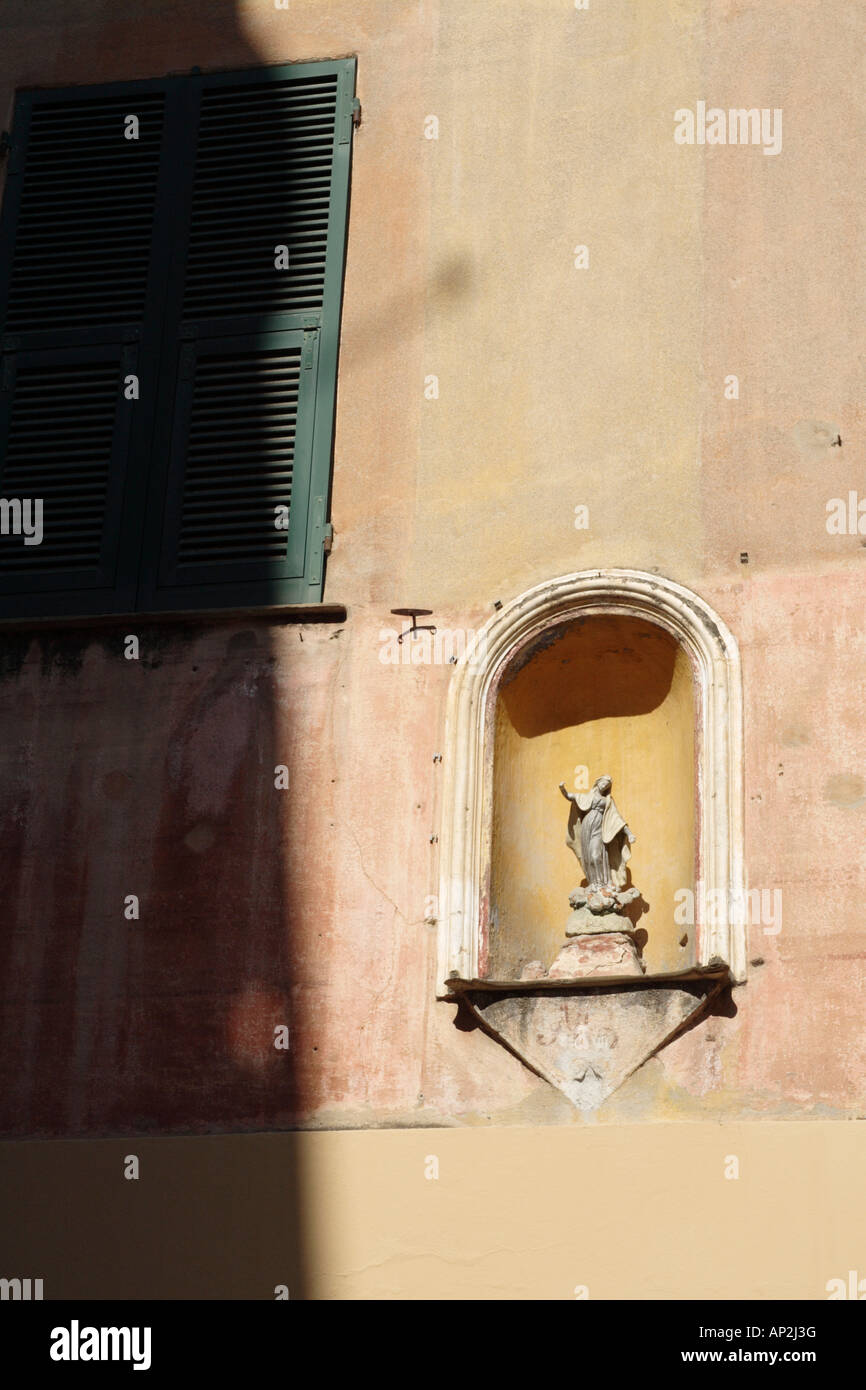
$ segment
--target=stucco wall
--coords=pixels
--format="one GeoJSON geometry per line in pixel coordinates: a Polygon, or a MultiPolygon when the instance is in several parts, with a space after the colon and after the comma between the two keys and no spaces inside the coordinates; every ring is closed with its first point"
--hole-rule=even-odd
{"type": "MultiPolygon", "coordinates": [[[[599,1113],[596,1120],[860,1116],[866,1043],[862,928],[864,590],[862,537],[828,535],[824,506],[862,478],[864,378],[860,168],[865,15],[841,0],[825,3],[612,2],[579,12],[565,0],[296,1],[283,13],[269,0],[113,3],[1,0],[0,108],[9,110],[15,86],[142,77],[182,69],[356,54],[363,123],[356,134],[341,349],[327,601],[347,605],[345,624],[297,625],[258,619],[0,636],[0,782],[3,931],[2,1133],[47,1136],[331,1126],[587,1123],[568,1102],[434,996],[436,844],[446,665],[392,665],[379,659],[394,606],[427,606],[441,629],[477,630],[494,605],[553,575],[602,565],[657,570],[701,593],[737,636],[744,663],[748,879],[754,887],[784,892],[781,932],[752,927],[752,977],[717,1014],[654,1057],[599,1113]],[[673,112],[697,102],[784,109],[783,151],[675,145],[673,112]],[[123,660],[120,632],[140,632],[142,660],[123,660]],[[291,1027],[289,1056],[271,1046],[278,1022],[291,1027]],[[123,897],[140,895],[141,920],[124,920],[123,897]],[[289,765],[289,792],[273,788],[276,763],[289,765]],[[576,505],[589,507],[589,529],[574,529],[576,505]],[[575,246],[589,246],[589,268],[574,268],[575,246]],[[739,399],[724,398],[727,375],[739,376],[739,399]],[[438,117],[439,139],[424,138],[427,116],[438,117]]],[[[561,839],[561,809],[553,808],[549,834],[561,839]]]]}

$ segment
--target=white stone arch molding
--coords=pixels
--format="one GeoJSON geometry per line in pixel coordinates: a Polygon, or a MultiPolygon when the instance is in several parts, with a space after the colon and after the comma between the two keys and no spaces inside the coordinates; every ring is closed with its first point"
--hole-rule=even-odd
{"type": "Polygon", "coordinates": [[[478,979],[488,903],[492,821],[492,725],[499,682],[519,649],[546,629],[592,613],[637,616],[669,631],[690,655],[698,687],[698,877],[704,886],[703,901],[719,906],[695,925],[695,963],[698,968],[728,967],[735,982],[745,980],[747,947],[743,845],[743,742],[741,669],[737,642],[720,617],[697,594],[662,576],[637,570],[607,569],[572,573],[540,583],[498,610],[472,640],[454,668],[447,705],[440,853],[438,968],[438,997],[449,997],[448,979],[478,979]]]}

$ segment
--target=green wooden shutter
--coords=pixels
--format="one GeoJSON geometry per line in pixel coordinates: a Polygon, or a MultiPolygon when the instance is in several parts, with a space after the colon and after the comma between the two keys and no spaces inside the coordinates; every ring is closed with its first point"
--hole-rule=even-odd
{"type": "Polygon", "coordinates": [[[18,96],[0,232],[0,499],[43,501],[43,543],[26,545],[24,536],[0,535],[0,616],[76,614],[314,602],[321,598],[329,491],[356,62],[352,59],[230,73],[27,93],[18,96]],[[139,378],[139,400],[126,400],[122,384],[131,374],[139,378]],[[289,247],[289,270],[274,268],[276,246],[289,247]],[[138,140],[123,137],[129,115],[139,121],[138,140]],[[288,508],[289,529],[277,529],[275,507],[288,508]]]}
{"type": "Polygon", "coordinates": [[[355,61],[342,60],[191,78],[186,198],[179,203],[163,350],[163,366],[139,608],[152,609],[315,602],[321,599],[332,443],[339,320],[347,214],[355,61]],[[289,269],[275,268],[275,251],[288,247],[289,269]],[[276,507],[288,507],[288,529],[276,529],[276,507]]]}
{"type": "Polygon", "coordinates": [[[21,94],[17,100],[0,230],[0,498],[42,500],[43,543],[26,545],[22,536],[0,535],[0,616],[126,611],[135,605],[148,439],[155,394],[143,383],[139,401],[125,399],[124,380],[133,374],[141,378],[160,325],[156,229],[168,95],[166,83],[146,82],[21,94]],[[139,120],[138,139],[125,139],[126,116],[139,120]]]}

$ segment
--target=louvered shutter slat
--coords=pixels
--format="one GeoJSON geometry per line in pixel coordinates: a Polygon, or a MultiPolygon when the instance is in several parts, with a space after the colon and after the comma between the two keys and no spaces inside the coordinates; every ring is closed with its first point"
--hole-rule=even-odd
{"type": "MultiPolygon", "coordinates": [[[[298,578],[303,575],[304,530],[277,529],[275,507],[288,508],[291,520],[296,452],[309,457],[315,393],[315,370],[303,366],[305,334],[297,332],[267,335],[268,345],[262,349],[255,338],[207,339],[187,349],[189,366],[179,389],[173,436],[173,490],[168,503],[162,579],[166,586],[238,583],[284,578],[290,566],[298,578]]],[[[308,483],[305,477],[300,488],[305,497],[308,483]]]]}
{"type": "Polygon", "coordinates": [[[113,589],[120,531],[120,510],[130,423],[129,403],[123,401],[121,348],[103,348],[23,353],[16,357],[14,376],[0,396],[0,492],[3,498],[41,502],[43,536],[40,544],[28,544],[23,535],[0,535],[0,590],[7,595],[47,595],[59,589],[113,589]]]}
{"type": "Polygon", "coordinates": [[[264,83],[260,88],[219,86],[202,91],[183,311],[186,318],[225,318],[238,312],[267,314],[321,308],[324,285],[326,240],[337,106],[337,73],[318,78],[264,83]],[[321,233],[317,254],[296,262],[295,232],[300,223],[321,233]],[[289,247],[290,269],[281,272],[274,269],[274,247],[283,244],[289,247]],[[226,265],[226,249],[231,247],[230,265],[226,265]]]}
{"type": "Polygon", "coordinates": [[[99,323],[114,325],[142,321],[146,296],[164,117],[163,94],[150,94],[127,100],[72,98],[64,103],[32,107],[6,319],[6,331],[26,332],[37,320],[44,329],[99,323]],[[139,118],[139,139],[124,139],[124,118],[131,113],[139,118]],[[128,197],[128,211],[121,219],[119,202],[128,197]]]}

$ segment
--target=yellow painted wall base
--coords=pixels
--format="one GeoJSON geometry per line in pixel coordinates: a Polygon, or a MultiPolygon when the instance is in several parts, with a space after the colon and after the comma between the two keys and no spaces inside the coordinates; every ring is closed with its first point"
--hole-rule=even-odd
{"type": "Polygon", "coordinates": [[[866,1208],[856,1199],[866,1158],[866,1123],[803,1122],[629,1126],[580,1130],[472,1129],[328,1132],[0,1145],[0,1190],[3,1194],[0,1276],[43,1278],[45,1298],[273,1298],[276,1285],[287,1284],[293,1299],[574,1299],[584,1287],[590,1299],[827,1299],[827,1281],[866,1271],[866,1208]],[[124,1179],[124,1160],[139,1157],[139,1180],[124,1179]]]}

